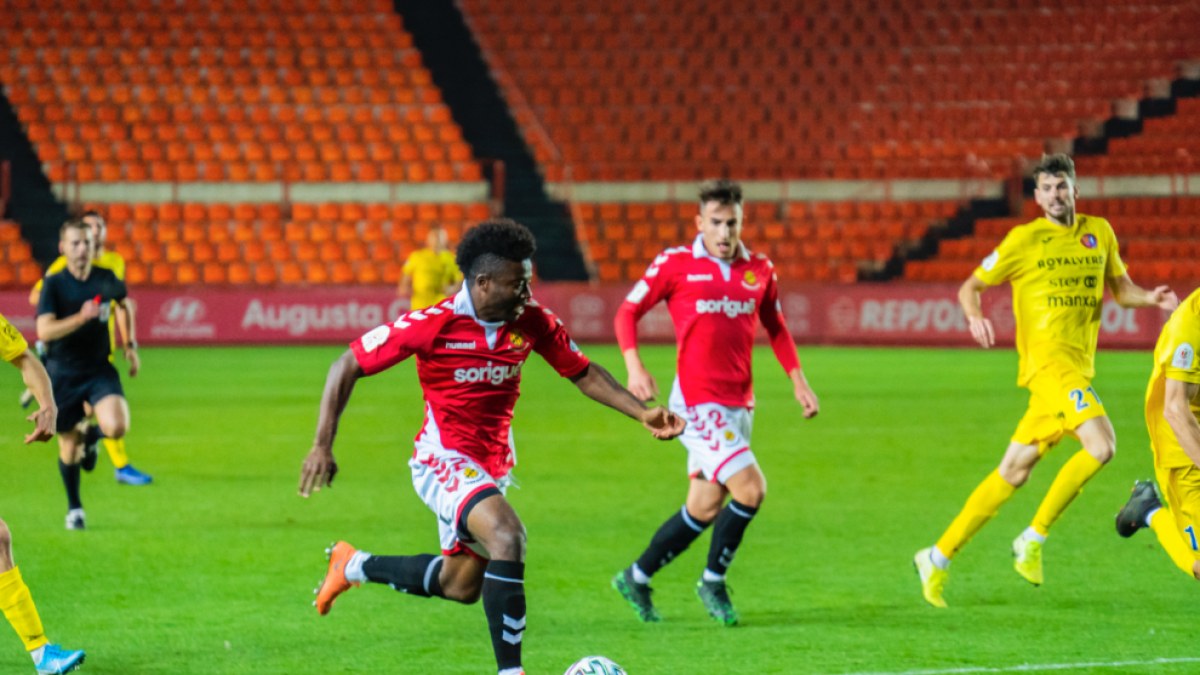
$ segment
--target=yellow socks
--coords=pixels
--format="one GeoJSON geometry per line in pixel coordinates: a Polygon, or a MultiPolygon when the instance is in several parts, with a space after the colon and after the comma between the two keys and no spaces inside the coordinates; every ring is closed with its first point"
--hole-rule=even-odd
{"type": "Polygon", "coordinates": [[[972,492],[963,509],[937,543],[937,548],[948,558],[952,559],[957,553],[988,521],[995,516],[999,509],[1014,493],[1016,488],[1003,479],[996,469],[972,492]]]}
{"type": "Polygon", "coordinates": [[[123,439],[114,439],[104,438],[103,443],[115,468],[119,469],[123,468],[129,464],[129,460],[125,451],[125,443],[123,439]]]}
{"type": "Polygon", "coordinates": [[[1154,531],[1160,543],[1167,552],[1174,563],[1190,576],[1194,576],[1194,558],[1191,549],[1182,537],[1172,513],[1166,508],[1159,508],[1152,516],[1150,526],[1154,531]]]}
{"type": "Polygon", "coordinates": [[[1031,525],[1039,534],[1046,536],[1052,526],[1081,491],[1083,487],[1104,465],[1093,457],[1085,450],[1080,450],[1065,464],[1056,477],[1033,519],[1031,525]]]}
{"type": "Polygon", "coordinates": [[[28,588],[23,582],[18,568],[14,568],[0,575],[0,609],[21,638],[27,651],[33,651],[48,643],[40,619],[28,588]]]}

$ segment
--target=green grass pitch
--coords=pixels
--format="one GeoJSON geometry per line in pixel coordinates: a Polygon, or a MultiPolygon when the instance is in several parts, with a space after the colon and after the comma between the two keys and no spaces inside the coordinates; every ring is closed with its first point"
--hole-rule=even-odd
{"type": "MultiPolygon", "coordinates": [[[[1118,430],[1119,453],[1059,522],[1046,546],[1046,585],[1034,589],[1012,571],[1008,543],[1027,525],[1056,471],[1079,446],[1065,441],[954,563],[947,589],[948,612],[926,606],[910,562],[913,553],[936,539],[980,479],[995,467],[1028,399],[1015,385],[1016,357],[1012,351],[801,348],[802,359],[823,407],[817,420],[802,421],[788,384],[767,349],[756,351],[758,409],[753,446],[769,480],[768,497],[731,570],[730,582],[744,625],[724,630],[707,618],[691,589],[704,564],[709,535],[654,579],[664,624],[644,627],[608,586],[612,573],[631,562],[685,496],[684,453],[678,442],[656,443],[635,423],[586,399],[535,357],[529,362],[515,420],[520,488],[508,494],[529,529],[527,672],[556,675],[584,654],[607,654],[635,675],[694,672],[834,674],[1200,657],[1195,630],[1200,587],[1176,569],[1148,530],[1124,541],[1114,533],[1113,518],[1135,479],[1153,475],[1141,407],[1150,364],[1146,352],[1102,353],[1095,383],[1118,430]]],[[[436,552],[436,520],[413,492],[406,463],[423,411],[412,363],[360,383],[343,419],[335,451],[342,470],[333,488],[304,501],[295,494],[300,464],[311,443],[325,372],[341,348],[146,349],[143,374],[126,384],[134,418],[127,448],[136,465],[156,477],[150,487],[117,486],[106,456],[82,485],[89,530],[68,533],[54,446],[22,447],[26,427],[16,403],[20,377],[11,368],[0,386],[7,412],[0,416],[0,513],[14,532],[16,557],[52,639],[88,651],[86,674],[180,674],[495,673],[482,608],[404,596],[379,585],[350,591],[325,618],[309,605],[324,570],[323,548],[337,538],[380,554],[436,552]]],[[[0,673],[33,672],[14,633],[0,625],[0,673]]],[[[1189,663],[1072,669],[1069,673],[1186,673],[1200,666],[1189,663]]],[[[646,359],[665,391],[673,374],[673,349],[647,348],[646,359]]],[[[617,348],[591,345],[586,352],[624,378],[617,348]]]]}

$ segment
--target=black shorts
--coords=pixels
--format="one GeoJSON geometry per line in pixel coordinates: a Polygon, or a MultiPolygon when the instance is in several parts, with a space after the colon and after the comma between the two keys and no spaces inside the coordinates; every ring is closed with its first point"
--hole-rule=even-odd
{"type": "Polygon", "coordinates": [[[84,371],[61,367],[51,362],[46,364],[58,410],[56,430],[59,434],[71,430],[85,417],[84,402],[94,406],[97,402],[110,395],[124,396],[123,388],[117,371],[112,364],[106,363],[101,367],[84,371]]]}

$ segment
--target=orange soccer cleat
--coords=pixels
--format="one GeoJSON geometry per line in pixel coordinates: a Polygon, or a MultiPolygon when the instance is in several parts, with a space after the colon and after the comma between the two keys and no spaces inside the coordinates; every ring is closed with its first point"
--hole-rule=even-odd
{"type": "Polygon", "coordinates": [[[336,598],[352,586],[358,587],[360,583],[347,581],[345,574],[345,567],[357,550],[347,542],[339,541],[326,550],[327,557],[329,561],[329,569],[322,583],[315,591],[317,598],[313,605],[317,607],[319,614],[323,616],[328,614],[336,598]]]}

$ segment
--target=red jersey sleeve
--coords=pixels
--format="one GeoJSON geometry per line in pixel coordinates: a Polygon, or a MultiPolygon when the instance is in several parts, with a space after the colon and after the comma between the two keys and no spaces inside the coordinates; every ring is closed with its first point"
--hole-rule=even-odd
{"type": "Polygon", "coordinates": [[[380,326],[368,332],[349,345],[365,375],[373,375],[383,371],[424,350],[426,346],[432,343],[433,321],[407,321],[405,316],[401,316],[396,322],[380,326]]]}
{"type": "Polygon", "coordinates": [[[591,363],[569,336],[562,323],[550,310],[531,302],[525,314],[529,315],[530,324],[528,329],[534,338],[533,350],[543,357],[562,377],[571,377],[583,371],[591,363]]]}
{"type": "Polygon", "coordinates": [[[666,251],[658,256],[650,265],[642,279],[637,282],[618,310],[615,321],[615,330],[619,347],[622,352],[637,347],[637,322],[658,303],[668,297],[674,285],[669,263],[671,251],[666,251]]]}
{"type": "Polygon", "coordinates": [[[786,322],[781,310],[781,305],[778,294],[777,276],[773,270],[768,280],[759,312],[760,320],[769,337],[772,349],[777,359],[788,374],[800,367],[797,351],[793,337],[787,327],[786,322]]]}

